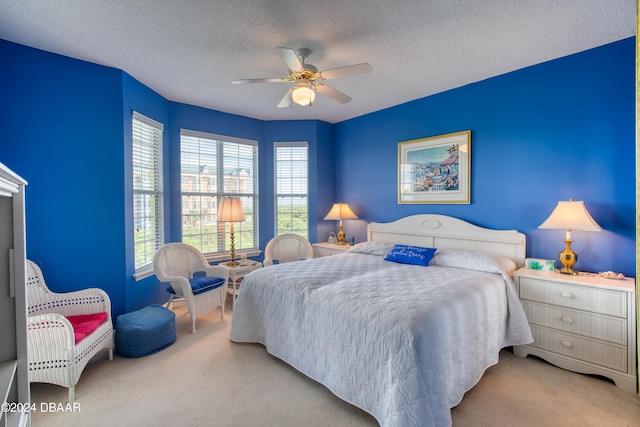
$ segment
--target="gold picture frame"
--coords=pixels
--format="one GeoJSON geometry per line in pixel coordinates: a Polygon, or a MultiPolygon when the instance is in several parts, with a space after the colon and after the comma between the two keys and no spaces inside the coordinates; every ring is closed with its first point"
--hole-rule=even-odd
{"type": "Polygon", "coordinates": [[[412,140],[398,143],[398,204],[470,204],[470,170],[471,148],[471,130],[412,140]]]}

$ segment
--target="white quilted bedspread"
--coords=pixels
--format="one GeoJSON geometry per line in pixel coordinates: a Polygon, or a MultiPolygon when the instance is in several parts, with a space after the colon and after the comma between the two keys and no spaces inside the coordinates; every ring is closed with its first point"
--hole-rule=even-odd
{"type": "Polygon", "coordinates": [[[348,252],[340,255],[271,266],[254,271],[243,280],[232,318],[231,340],[237,342],[257,342],[266,346],[267,351],[324,385],[340,398],[372,414],[382,426],[451,426],[451,409],[460,402],[465,392],[477,383],[487,368],[497,363],[500,348],[532,342],[531,334],[512,282],[505,274],[433,265],[422,267],[384,261],[382,256],[348,252]]]}

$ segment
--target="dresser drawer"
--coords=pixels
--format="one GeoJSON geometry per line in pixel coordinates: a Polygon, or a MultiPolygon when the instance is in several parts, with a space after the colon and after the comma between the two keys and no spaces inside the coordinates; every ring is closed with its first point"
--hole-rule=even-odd
{"type": "Polygon", "coordinates": [[[559,306],[572,308],[620,317],[627,318],[627,293],[582,286],[577,286],[561,283],[556,283],[525,277],[519,277],[519,291],[521,299],[539,302],[559,306]]]}
{"type": "Polygon", "coordinates": [[[597,341],[571,334],[557,331],[534,325],[531,325],[531,330],[535,341],[530,345],[570,357],[623,372],[627,372],[627,347],[614,344],[597,341]]]}
{"type": "Polygon", "coordinates": [[[546,305],[524,300],[522,304],[528,320],[530,324],[544,326],[576,334],[584,335],[589,337],[607,341],[622,345],[627,345],[627,320],[622,318],[601,315],[560,307],[550,305],[546,305]]]}

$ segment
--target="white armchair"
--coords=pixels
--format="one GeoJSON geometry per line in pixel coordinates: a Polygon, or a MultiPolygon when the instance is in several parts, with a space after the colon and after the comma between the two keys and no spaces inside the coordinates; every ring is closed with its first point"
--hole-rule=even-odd
{"type": "Polygon", "coordinates": [[[278,263],[283,263],[313,258],[313,247],[308,239],[296,234],[282,234],[271,239],[268,243],[265,249],[265,253],[264,266],[273,265],[275,260],[278,263]]]}
{"type": "Polygon", "coordinates": [[[109,349],[109,359],[113,360],[114,338],[110,301],[107,294],[101,289],[93,288],[67,293],[55,293],[47,288],[40,267],[27,259],[28,351],[29,372],[30,382],[50,383],[69,388],[69,402],[73,403],[75,387],[83,370],[90,359],[103,349],[109,349]]]}
{"type": "Polygon", "coordinates": [[[171,295],[166,305],[168,308],[174,297],[183,297],[190,313],[192,322],[192,333],[196,332],[195,324],[196,316],[207,313],[220,306],[223,319],[224,317],[224,308],[227,291],[228,269],[222,266],[211,266],[206,260],[201,252],[193,246],[183,243],[169,243],[156,250],[153,261],[154,271],[159,281],[169,283],[171,287],[167,289],[171,295]],[[194,277],[195,273],[201,273],[204,275],[194,277]]]}

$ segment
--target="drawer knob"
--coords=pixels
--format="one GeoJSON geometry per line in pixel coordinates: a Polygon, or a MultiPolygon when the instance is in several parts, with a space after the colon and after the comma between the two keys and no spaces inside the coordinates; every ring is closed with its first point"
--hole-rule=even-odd
{"type": "Polygon", "coordinates": [[[573,319],[572,318],[567,316],[563,316],[562,318],[561,316],[561,320],[566,323],[572,323],[573,321],[573,319]]]}
{"type": "Polygon", "coordinates": [[[574,295],[566,291],[561,293],[561,296],[565,298],[573,298],[574,296],[574,295]]]}
{"type": "Polygon", "coordinates": [[[568,341],[561,341],[561,343],[564,347],[568,348],[572,348],[572,343],[568,341]]]}

